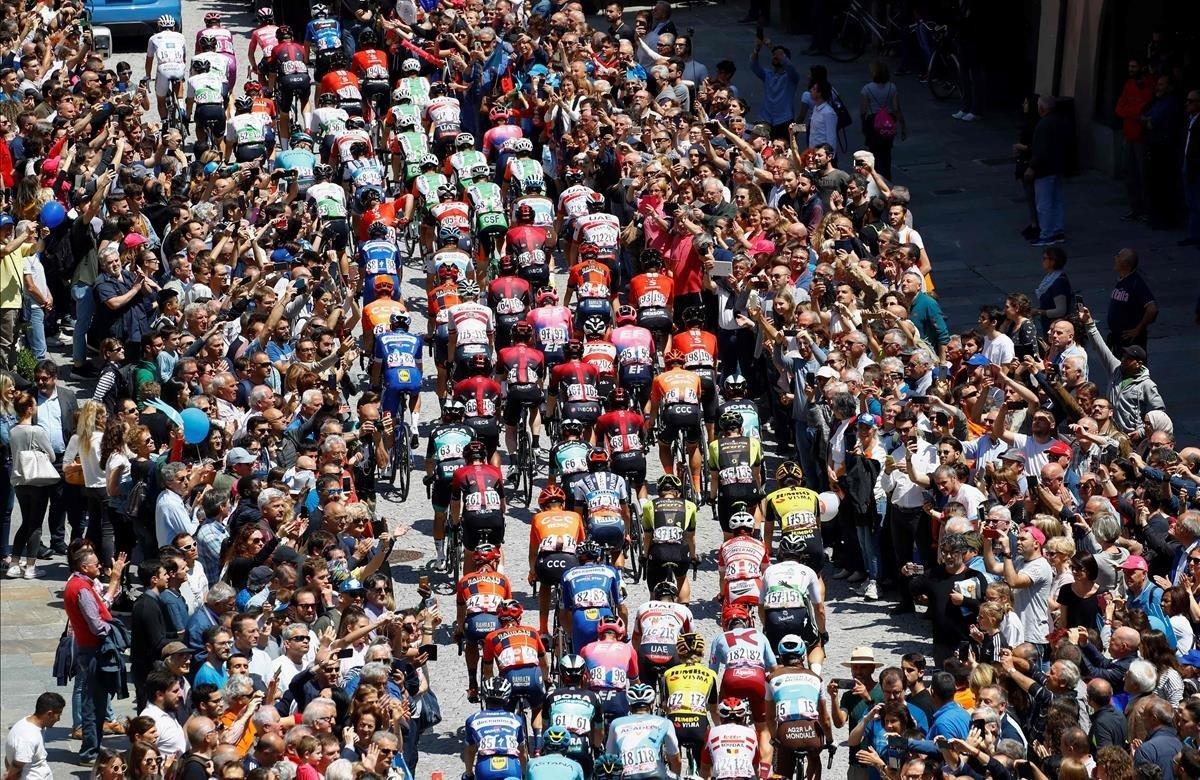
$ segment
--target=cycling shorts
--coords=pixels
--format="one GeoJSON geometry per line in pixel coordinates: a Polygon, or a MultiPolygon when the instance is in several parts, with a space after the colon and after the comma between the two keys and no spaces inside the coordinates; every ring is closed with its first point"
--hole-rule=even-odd
{"type": "Polygon", "coordinates": [[[431,501],[433,508],[436,512],[446,512],[450,505],[452,497],[451,494],[451,484],[450,480],[435,479],[432,485],[431,496],[431,501]]]}
{"type": "Polygon", "coordinates": [[[499,620],[496,615],[488,613],[475,613],[467,616],[464,625],[464,635],[467,641],[474,644],[481,643],[488,634],[500,626],[499,620]]]}
{"type": "MultiPolygon", "coordinates": [[[[368,100],[377,95],[382,95],[387,96],[391,88],[389,82],[384,79],[379,79],[375,80],[365,80],[361,82],[360,89],[364,99],[368,100]]],[[[385,108],[389,101],[385,98],[383,102],[385,108]]]]}
{"type": "Polygon", "coordinates": [[[578,557],[572,553],[558,552],[542,553],[535,559],[535,572],[536,580],[544,585],[561,584],[562,575],[568,570],[578,564],[578,557]]]}
{"type": "Polygon", "coordinates": [[[660,415],[663,425],[663,435],[660,441],[667,443],[674,441],[680,431],[684,433],[686,441],[690,443],[699,442],[702,419],[701,409],[698,404],[682,403],[675,403],[663,407],[660,411],[660,415]]]}
{"type": "Polygon", "coordinates": [[[479,439],[487,446],[489,459],[496,450],[498,445],[500,429],[499,421],[494,417],[466,417],[462,423],[472,430],[474,437],[479,439]]]}
{"type": "Polygon", "coordinates": [[[580,650],[588,644],[597,639],[597,628],[600,618],[615,614],[609,607],[594,608],[571,609],[570,632],[572,648],[576,651],[580,650]]]}
{"type": "Polygon", "coordinates": [[[330,244],[331,248],[340,251],[344,249],[348,246],[350,234],[350,229],[348,221],[345,217],[338,217],[334,218],[327,218],[326,224],[326,228],[330,236],[330,244]]]}
{"type": "Polygon", "coordinates": [[[779,747],[789,751],[796,751],[807,752],[820,750],[825,742],[824,730],[820,722],[814,719],[790,719],[776,723],[776,740],[779,747]]]}
{"type": "Polygon", "coordinates": [[[721,698],[736,697],[748,700],[752,708],[754,721],[760,723],[766,721],[767,709],[767,687],[765,671],[762,667],[727,667],[720,680],[719,689],[721,698]]]}
{"type": "Polygon", "coordinates": [[[547,263],[528,266],[518,268],[518,276],[529,283],[533,289],[539,289],[549,284],[550,276],[550,270],[547,263]]]}
{"type": "Polygon", "coordinates": [[[659,643],[643,643],[638,651],[639,676],[641,681],[656,688],[663,672],[678,662],[678,657],[673,644],[659,643]]]}
{"type": "MultiPolygon", "coordinates": [[[[651,365],[646,364],[642,365],[626,365],[618,367],[618,385],[628,390],[633,390],[634,387],[646,388],[652,383],[654,376],[654,370],[651,365]]],[[[644,392],[643,398],[648,397],[644,392]]]]}
{"type": "Polygon", "coordinates": [[[490,543],[497,546],[502,546],[504,541],[505,527],[502,513],[462,513],[463,546],[467,550],[474,550],[479,544],[490,543]]]}
{"type": "Polygon", "coordinates": [[[402,416],[402,410],[405,395],[418,395],[421,387],[421,380],[420,373],[415,371],[409,376],[415,376],[415,380],[401,386],[395,386],[388,384],[383,390],[381,402],[382,411],[396,417],[402,416]]]}
{"type": "Polygon", "coordinates": [[[827,556],[825,550],[824,543],[819,533],[803,538],[806,549],[799,561],[810,567],[810,568],[819,575],[823,570],[827,561],[827,556]]]}
{"type": "Polygon", "coordinates": [[[512,686],[512,696],[509,701],[515,703],[520,696],[526,698],[531,708],[535,711],[539,711],[545,698],[546,692],[540,668],[536,666],[529,666],[504,670],[501,674],[512,686]]]}
{"type": "Polygon", "coordinates": [[[764,614],[763,633],[774,648],[779,641],[789,634],[795,634],[803,640],[808,648],[815,649],[819,642],[819,633],[814,620],[806,608],[765,609],[764,614]]]}
{"type": "Polygon", "coordinates": [[[449,360],[448,350],[449,330],[449,325],[445,323],[441,323],[436,326],[434,334],[434,357],[436,365],[441,366],[445,366],[449,360]]]}
{"type": "Polygon", "coordinates": [[[685,748],[695,751],[703,751],[709,728],[708,716],[688,713],[676,713],[666,715],[674,726],[677,740],[681,748],[685,748]]]}
{"type": "Polygon", "coordinates": [[[725,489],[718,487],[717,512],[717,517],[723,532],[730,533],[728,525],[730,519],[735,512],[734,506],[739,503],[744,503],[746,511],[752,514],[761,497],[760,493],[751,486],[738,485],[738,486],[725,489]]]}
{"type": "Polygon", "coordinates": [[[475,766],[474,776],[476,780],[521,780],[524,774],[520,759],[509,756],[492,756],[477,759],[475,766]]]}
{"type": "Polygon", "coordinates": [[[265,159],[268,155],[268,146],[274,146],[274,135],[272,131],[268,135],[266,143],[255,143],[239,144],[234,148],[234,153],[235,160],[239,163],[251,162],[257,159],[265,159]]]}
{"type": "Polygon", "coordinates": [[[210,103],[208,104],[198,104],[194,106],[194,123],[197,128],[202,127],[210,128],[214,136],[219,139],[225,135],[226,119],[225,110],[223,104],[210,103]]]}
{"type": "Polygon", "coordinates": [[[637,320],[638,325],[645,328],[653,333],[658,334],[671,330],[673,323],[671,315],[665,308],[654,307],[638,311],[637,320]]]}
{"type": "Polygon", "coordinates": [[[612,719],[630,714],[626,690],[603,688],[593,691],[601,703],[601,710],[612,719]]]}
{"type": "Polygon", "coordinates": [[[645,482],[647,465],[644,453],[631,451],[629,452],[616,452],[610,454],[610,471],[624,478],[635,491],[640,489],[645,482]]]}
{"type": "Polygon", "coordinates": [[[675,582],[680,578],[686,576],[689,566],[687,549],[684,545],[659,545],[653,548],[646,567],[646,580],[651,589],[660,582],[670,579],[675,582]],[[678,550],[678,554],[667,556],[662,555],[668,550],[678,550]]]}
{"type": "Polygon", "coordinates": [[[170,90],[170,81],[174,79],[180,82],[185,82],[187,78],[187,74],[185,66],[181,64],[164,65],[158,64],[156,68],[155,91],[156,96],[161,97],[165,97],[170,90]]]}
{"type": "Polygon", "coordinates": [[[583,422],[585,426],[589,427],[594,424],[601,414],[602,410],[599,402],[591,401],[584,401],[582,402],[565,402],[560,416],[562,419],[575,418],[583,422]]]}
{"type": "Polygon", "coordinates": [[[587,523],[587,536],[598,543],[615,551],[623,551],[625,544],[625,527],[621,516],[615,515],[603,515],[595,519],[589,519],[587,523]]]}
{"type": "Polygon", "coordinates": [[[714,369],[705,367],[691,369],[694,373],[698,374],[701,380],[701,401],[704,420],[708,423],[716,423],[719,403],[714,369]]]}
{"type": "Polygon", "coordinates": [[[502,418],[505,425],[516,426],[520,420],[520,414],[521,408],[527,406],[532,407],[540,405],[544,399],[544,392],[540,387],[534,384],[510,384],[507,391],[507,396],[502,413],[502,418]]]}
{"type": "Polygon", "coordinates": [[[286,116],[289,110],[294,97],[299,96],[302,107],[307,105],[311,94],[312,84],[310,76],[306,74],[292,74],[281,77],[278,82],[278,91],[276,99],[276,106],[279,113],[286,116]]]}

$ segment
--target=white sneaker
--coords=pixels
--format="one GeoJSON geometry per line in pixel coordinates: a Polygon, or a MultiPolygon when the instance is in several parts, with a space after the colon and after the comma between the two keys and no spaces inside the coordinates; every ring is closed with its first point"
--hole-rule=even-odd
{"type": "Polygon", "coordinates": [[[873,580],[868,580],[862,594],[865,599],[871,601],[878,599],[878,591],[876,582],[873,580]]]}
{"type": "Polygon", "coordinates": [[[857,584],[867,580],[867,575],[861,571],[856,571],[850,576],[846,580],[848,584],[857,584]]]}
{"type": "Polygon", "coordinates": [[[972,113],[968,112],[959,117],[962,121],[971,122],[978,120],[978,116],[972,113]]]}
{"type": "Polygon", "coordinates": [[[6,572],[6,576],[12,579],[21,578],[23,575],[24,567],[18,563],[19,564],[13,564],[9,566],[6,572]]]}
{"type": "Polygon", "coordinates": [[[964,119],[965,113],[961,110],[957,110],[952,116],[953,119],[960,120],[964,119]]]}
{"type": "Polygon", "coordinates": [[[24,579],[29,580],[36,579],[39,575],[36,566],[31,564],[26,566],[24,569],[23,575],[24,579]]]}

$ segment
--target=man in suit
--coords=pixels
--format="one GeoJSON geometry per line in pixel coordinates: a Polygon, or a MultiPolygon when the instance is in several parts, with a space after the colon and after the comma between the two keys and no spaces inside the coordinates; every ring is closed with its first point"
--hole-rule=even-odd
{"type": "Polygon", "coordinates": [[[1187,222],[1187,237],[1178,243],[1182,246],[1200,246],[1200,90],[1190,90],[1185,101],[1185,127],[1183,165],[1183,188],[1188,217],[1187,222]]]}
{"type": "Polygon", "coordinates": [[[1108,645],[1109,656],[1105,657],[1098,648],[1088,642],[1085,630],[1078,628],[1069,629],[1070,642],[1080,645],[1083,652],[1083,671],[1086,678],[1090,681],[1099,679],[1107,681],[1112,687],[1114,694],[1124,693],[1125,675],[1132,661],[1136,659],[1141,637],[1137,630],[1126,625],[1114,631],[1108,645]]]}
{"type": "MultiPolygon", "coordinates": [[[[36,367],[34,376],[36,389],[37,423],[45,429],[55,452],[55,464],[61,473],[63,454],[71,437],[75,432],[78,403],[75,392],[57,380],[58,367],[50,360],[45,360],[36,367]]],[[[67,551],[66,522],[69,518],[73,539],[82,532],[82,508],[84,503],[79,486],[68,485],[64,479],[53,485],[49,507],[49,521],[52,545],[39,551],[39,557],[49,557],[50,553],[65,555],[67,551]]]]}

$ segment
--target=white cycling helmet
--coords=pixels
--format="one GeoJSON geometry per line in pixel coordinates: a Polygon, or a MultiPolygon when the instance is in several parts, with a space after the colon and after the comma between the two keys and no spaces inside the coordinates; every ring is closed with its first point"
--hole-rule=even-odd
{"type": "Polygon", "coordinates": [[[755,525],[755,520],[753,514],[743,511],[733,513],[728,521],[728,527],[731,532],[735,532],[739,530],[752,530],[755,525]]]}
{"type": "Polygon", "coordinates": [[[158,18],[157,23],[160,30],[174,30],[176,26],[176,20],[171,14],[164,14],[158,18]]]}

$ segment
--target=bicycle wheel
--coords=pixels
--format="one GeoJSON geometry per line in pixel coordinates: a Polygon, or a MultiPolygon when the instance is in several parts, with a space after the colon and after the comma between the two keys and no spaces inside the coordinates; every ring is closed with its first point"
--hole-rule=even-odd
{"type": "Polygon", "coordinates": [[[460,528],[457,524],[449,528],[447,532],[447,552],[448,564],[447,569],[451,576],[451,583],[456,585],[461,575],[461,567],[460,528]]]}
{"type": "Polygon", "coordinates": [[[856,60],[864,54],[870,41],[870,33],[860,18],[851,11],[846,11],[836,17],[833,23],[834,32],[830,44],[828,56],[836,62],[851,62],[856,60]]]}
{"type": "Polygon", "coordinates": [[[674,459],[676,470],[676,475],[683,484],[684,495],[686,499],[698,503],[693,483],[685,436],[681,431],[673,445],[674,459]]]}
{"type": "Polygon", "coordinates": [[[401,427],[399,434],[398,444],[396,448],[398,452],[398,462],[395,467],[395,472],[400,478],[400,498],[402,502],[407,500],[411,486],[412,455],[409,443],[409,428],[406,421],[401,427]]]}
{"type": "Polygon", "coordinates": [[[631,526],[630,543],[628,553],[628,566],[631,576],[632,581],[635,585],[640,582],[643,574],[642,565],[642,557],[643,553],[642,540],[642,535],[639,528],[636,523],[631,522],[631,526]]]}
{"type": "Polygon", "coordinates": [[[530,506],[532,500],[533,476],[533,456],[530,436],[526,425],[522,426],[518,434],[518,465],[519,473],[518,480],[519,488],[525,506],[530,506]]]}
{"type": "Polygon", "coordinates": [[[957,56],[939,49],[933,53],[929,63],[928,74],[928,84],[930,91],[934,98],[940,101],[948,100],[959,92],[960,80],[960,70],[957,56]]]}
{"type": "Polygon", "coordinates": [[[396,431],[391,444],[388,450],[388,459],[386,465],[378,468],[376,474],[377,483],[382,486],[393,487],[394,483],[394,479],[397,469],[397,463],[399,456],[399,448],[398,444],[401,440],[401,433],[404,426],[402,421],[397,423],[396,431]]]}

